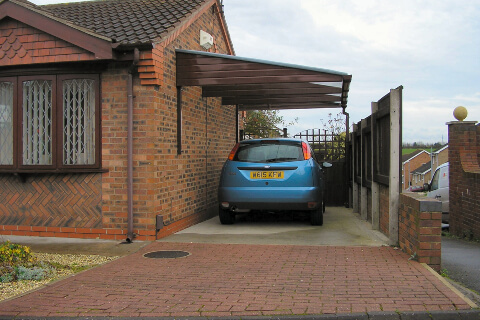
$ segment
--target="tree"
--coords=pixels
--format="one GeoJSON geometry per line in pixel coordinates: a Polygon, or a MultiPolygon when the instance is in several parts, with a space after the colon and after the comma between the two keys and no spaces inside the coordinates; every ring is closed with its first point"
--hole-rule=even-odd
{"type": "Polygon", "coordinates": [[[346,133],[346,128],[345,115],[341,112],[340,112],[334,116],[332,113],[328,113],[328,118],[326,122],[325,123],[323,119],[320,119],[321,122],[324,130],[332,133],[335,135],[341,135],[341,134],[345,135],[346,133]]]}
{"type": "Polygon", "coordinates": [[[346,128],[345,115],[340,112],[334,116],[331,112],[328,115],[328,119],[325,123],[322,118],[321,120],[325,133],[325,139],[324,143],[325,153],[325,157],[331,160],[337,160],[341,159],[345,157],[346,128]],[[331,135],[327,135],[327,131],[331,133],[331,135]]]}
{"type": "Polygon", "coordinates": [[[280,116],[278,110],[253,110],[246,112],[246,116],[243,121],[243,125],[245,134],[252,138],[256,138],[275,137],[281,136],[283,132],[282,128],[287,126],[292,125],[298,121],[298,118],[288,124],[284,122],[283,116],[280,116]]]}

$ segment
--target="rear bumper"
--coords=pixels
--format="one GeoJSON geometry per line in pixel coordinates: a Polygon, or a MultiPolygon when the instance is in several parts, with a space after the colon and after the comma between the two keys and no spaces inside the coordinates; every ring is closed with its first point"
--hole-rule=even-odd
{"type": "Polygon", "coordinates": [[[317,187],[289,188],[240,188],[236,187],[232,188],[224,187],[220,187],[218,197],[219,203],[228,202],[230,208],[257,210],[311,210],[317,207],[309,208],[308,203],[317,202],[320,207],[322,196],[321,188],[317,187]]]}

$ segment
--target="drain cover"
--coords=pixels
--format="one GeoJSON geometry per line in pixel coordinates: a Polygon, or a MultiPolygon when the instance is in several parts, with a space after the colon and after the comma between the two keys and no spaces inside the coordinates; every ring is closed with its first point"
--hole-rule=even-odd
{"type": "Polygon", "coordinates": [[[144,254],[144,257],[148,258],[161,259],[172,259],[184,257],[185,257],[191,254],[189,252],[181,251],[176,251],[172,250],[174,251],[157,251],[144,254]]]}

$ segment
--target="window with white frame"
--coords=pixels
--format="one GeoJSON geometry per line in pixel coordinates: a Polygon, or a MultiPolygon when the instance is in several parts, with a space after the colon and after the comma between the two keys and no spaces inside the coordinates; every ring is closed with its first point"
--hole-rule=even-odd
{"type": "Polygon", "coordinates": [[[0,171],[59,171],[76,170],[82,168],[99,168],[99,79],[98,75],[50,75],[46,76],[19,77],[0,79],[0,171]]]}

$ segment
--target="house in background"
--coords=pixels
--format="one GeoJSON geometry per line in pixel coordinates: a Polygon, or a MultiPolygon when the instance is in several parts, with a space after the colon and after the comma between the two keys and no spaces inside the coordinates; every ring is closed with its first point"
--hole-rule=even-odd
{"type": "Polygon", "coordinates": [[[425,163],[419,167],[412,171],[411,175],[412,175],[410,180],[412,189],[416,187],[423,187],[424,183],[429,183],[431,179],[431,162],[426,162],[428,163],[425,163]]]}
{"type": "Polygon", "coordinates": [[[443,147],[435,152],[432,152],[431,157],[432,155],[432,172],[434,173],[437,168],[441,165],[447,162],[449,162],[448,149],[448,144],[443,147]]]}
{"type": "Polygon", "coordinates": [[[0,4],[0,197],[0,234],[115,239],[153,240],[162,233],[170,233],[217,214],[216,190],[221,167],[237,138],[238,118],[235,106],[223,106],[219,98],[204,98],[199,87],[182,87],[181,115],[177,109],[176,49],[186,49],[235,55],[220,3],[216,0],[147,0],[95,1],[39,6],[24,0],[2,0],[0,4]]]}
{"type": "Polygon", "coordinates": [[[425,163],[430,161],[430,153],[424,150],[419,149],[412,153],[408,154],[402,156],[402,190],[408,190],[412,185],[412,175],[413,171],[421,166],[425,163]]]}
{"type": "Polygon", "coordinates": [[[402,162],[403,188],[405,190],[416,189],[423,186],[424,183],[430,183],[431,178],[437,167],[444,163],[448,162],[448,145],[446,145],[437,151],[430,153],[424,150],[416,150],[415,152],[402,156],[402,162]]]}

